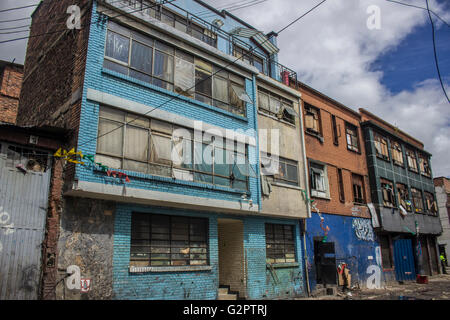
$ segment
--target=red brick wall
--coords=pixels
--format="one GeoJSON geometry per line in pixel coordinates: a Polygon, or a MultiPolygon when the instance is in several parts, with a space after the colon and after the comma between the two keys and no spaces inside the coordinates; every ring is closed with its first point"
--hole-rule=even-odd
{"type": "Polygon", "coordinates": [[[22,83],[23,73],[23,68],[18,66],[10,65],[6,65],[0,75],[0,122],[6,122],[15,124],[18,110],[19,100],[22,83]]]}
{"type": "MultiPolygon", "coordinates": [[[[364,190],[366,203],[370,203],[370,193],[365,151],[359,115],[344,108],[306,87],[300,86],[299,90],[302,95],[302,108],[304,113],[304,102],[308,103],[320,109],[320,117],[323,142],[322,144],[318,138],[309,134],[305,130],[305,142],[307,158],[321,162],[327,165],[327,169],[330,195],[330,200],[314,197],[312,198],[316,200],[316,205],[320,212],[343,215],[354,216],[351,209],[355,207],[353,199],[352,173],[360,175],[364,177],[364,190]],[[359,153],[347,149],[347,145],[345,131],[345,122],[352,124],[358,128],[358,132],[360,151],[359,153]],[[342,174],[345,199],[344,203],[340,201],[338,182],[338,169],[342,169],[342,174]],[[333,142],[332,115],[336,116],[336,123],[338,130],[338,147],[333,142]]],[[[360,212],[355,216],[364,217],[371,217],[365,206],[357,206],[360,212]]]]}
{"type": "MultiPolygon", "coordinates": [[[[77,145],[77,141],[81,108],[81,97],[86,62],[92,0],[44,0],[34,13],[27,50],[23,86],[20,97],[19,114],[16,122],[21,125],[48,125],[71,130],[72,134],[68,138],[66,144],[60,146],[68,150],[77,145]],[[78,5],[81,10],[81,30],[69,30],[65,24],[69,16],[66,12],[69,5],[78,5]]],[[[63,167],[61,160],[55,159],[52,175],[47,218],[46,233],[43,246],[43,271],[41,295],[41,299],[56,299],[55,288],[59,280],[57,267],[58,263],[58,250],[59,228],[64,199],[62,195],[64,184],[70,184],[74,176],[74,166],[69,164],[63,167]]]]}

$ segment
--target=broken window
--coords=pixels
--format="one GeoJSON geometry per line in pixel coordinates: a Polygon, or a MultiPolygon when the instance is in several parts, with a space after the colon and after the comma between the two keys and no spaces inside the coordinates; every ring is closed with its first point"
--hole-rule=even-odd
{"type": "Polygon", "coordinates": [[[362,176],[357,174],[352,174],[352,183],[353,187],[354,203],[360,204],[364,204],[365,202],[364,182],[364,180],[362,176]]]}
{"type": "Polygon", "coordinates": [[[334,115],[331,116],[332,123],[332,127],[333,141],[334,145],[339,145],[339,135],[336,120],[336,116],[334,115]]]}
{"type": "MultiPolygon", "coordinates": [[[[245,117],[245,103],[253,103],[245,91],[245,81],[242,77],[223,71],[209,63],[166,44],[125,28],[110,21],[108,27],[104,60],[104,68],[108,69],[177,93],[220,108],[245,117]]],[[[214,33],[206,32],[201,27],[198,31],[200,38],[209,38],[211,43],[215,39],[214,33]]],[[[174,14],[169,12],[163,12],[162,16],[165,22],[172,25],[174,14]]]]}
{"type": "Polygon", "coordinates": [[[327,196],[326,191],[327,193],[326,177],[325,166],[317,163],[311,162],[310,163],[310,174],[311,192],[311,196],[327,197],[325,196],[327,196]]]}
{"type": "Polygon", "coordinates": [[[417,173],[418,171],[416,158],[415,153],[413,150],[407,149],[406,152],[408,164],[408,168],[412,171],[416,172],[417,173]]]}
{"type": "Polygon", "coordinates": [[[431,177],[431,171],[428,158],[425,155],[419,154],[419,161],[420,173],[425,176],[430,177],[431,177]]]}
{"type": "Polygon", "coordinates": [[[388,180],[384,179],[380,179],[382,193],[383,205],[387,207],[394,207],[395,205],[394,191],[392,182],[388,180]]]}
{"type": "Polygon", "coordinates": [[[385,160],[389,160],[388,146],[387,139],[376,133],[374,133],[374,143],[376,152],[376,156],[385,160]]]}
{"type": "Polygon", "coordinates": [[[320,110],[317,108],[305,102],[304,104],[305,112],[305,127],[307,132],[311,132],[315,134],[321,134],[320,115],[320,110]]]}
{"type": "Polygon", "coordinates": [[[258,69],[260,73],[264,73],[267,74],[266,59],[259,56],[253,53],[236,45],[234,45],[233,51],[233,55],[243,61],[249,64],[254,66],[258,69]]]}
{"type": "Polygon", "coordinates": [[[173,216],[132,212],[130,265],[138,267],[151,266],[176,266],[199,265],[208,265],[208,219],[177,216],[173,216]]]}
{"type": "Polygon", "coordinates": [[[295,120],[298,115],[293,106],[293,102],[261,88],[258,88],[258,96],[259,110],[265,113],[276,117],[290,123],[295,125],[295,120]]]}
{"type": "Polygon", "coordinates": [[[413,188],[411,188],[411,191],[413,203],[415,208],[415,212],[420,213],[422,213],[424,210],[422,193],[420,190],[413,188]]]}
{"type": "Polygon", "coordinates": [[[403,166],[404,161],[403,158],[403,154],[402,149],[400,143],[391,140],[391,151],[394,164],[398,165],[403,166]]]}
{"type": "Polygon", "coordinates": [[[276,159],[270,155],[263,152],[262,151],[260,155],[261,161],[261,171],[264,176],[271,177],[271,181],[273,181],[293,185],[298,186],[298,163],[299,162],[280,157],[276,159]]]}
{"type": "MultiPolygon", "coordinates": [[[[42,172],[46,172],[49,167],[49,156],[48,152],[42,151],[37,150],[32,148],[26,148],[13,145],[4,144],[4,148],[3,152],[6,152],[6,158],[5,165],[6,167],[23,169],[21,170],[25,171],[42,172]]],[[[0,145],[0,153],[2,150],[2,145],[0,145]]]]}
{"type": "Polygon", "coordinates": [[[437,208],[437,204],[432,193],[426,192],[424,192],[425,196],[426,204],[426,208],[427,212],[433,215],[437,215],[438,210],[437,208]]]}
{"type": "Polygon", "coordinates": [[[348,123],[346,123],[346,130],[347,148],[350,150],[357,152],[359,152],[359,148],[358,131],[357,127],[352,125],[348,123]]]}
{"type": "Polygon", "coordinates": [[[345,203],[345,194],[343,180],[342,169],[339,168],[338,171],[338,182],[339,198],[341,202],[345,203]]]}
{"type": "Polygon", "coordinates": [[[412,205],[410,200],[408,191],[407,186],[403,184],[398,183],[396,184],[397,190],[397,197],[399,205],[401,205],[405,210],[410,211],[412,210],[412,205]]]}
{"type": "Polygon", "coordinates": [[[271,224],[265,224],[266,246],[266,262],[271,264],[274,263],[291,263],[296,262],[295,248],[294,227],[293,225],[271,224]]]}

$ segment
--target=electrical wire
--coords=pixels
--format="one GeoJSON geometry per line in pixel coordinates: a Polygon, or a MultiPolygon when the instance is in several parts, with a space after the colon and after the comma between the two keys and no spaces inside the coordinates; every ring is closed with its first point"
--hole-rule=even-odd
{"type": "Polygon", "coordinates": [[[0,9],[0,13],[5,12],[16,10],[25,9],[25,8],[34,7],[38,6],[38,4],[36,4],[32,5],[24,6],[20,7],[12,8],[1,10],[0,9]]]}
{"type": "MultiPolygon", "coordinates": [[[[220,11],[224,10],[228,11],[232,11],[234,9],[238,9],[241,7],[252,6],[258,4],[258,3],[268,1],[266,0],[253,0],[249,1],[243,2],[242,1],[231,4],[228,5],[221,8],[220,11]]],[[[211,12],[210,10],[207,11],[196,15],[203,16],[215,16],[216,14],[211,12]]]]}
{"type": "MultiPolygon", "coordinates": [[[[425,10],[432,13],[433,14],[445,24],[450,27],[450,24],[447,22],[433,11],[423,7],[415,5],[409,4],[403,2],[392,0],[386,0],[386,1],[402,5],[406,6],[420,9],[425,10]]],[[[428,3],[427,4],[428,6],[428,3]]]]}
{"type": "Polygon", "coordinates": [[[426,0],[428,14],[430,21],[432,29],[432,33],[433,47],[435,63],[438,75],[439,80],[443,91],[445,96],[446,96],[448,102],[450,103],[450,100],[446,92],[442,79],[440,72],[438,60],[437,55],[435,39],[435,32],[434,23],[432,19],[430,11],[428,8],[428,0],[426,0]]]}
{"type": "MultiPolygon", "coordinates": [[[[261,3],[268,1],[266,0],[258,0],[255,2],[256,1],[252,1],[255,3],[250,3],[246,5],[237,6],[225,9],[225,10],[229,12],[236,11],[240,9],[241,9],[254,6],[261,3]]],[[[205,15],[204,18],[210,18],[215,16],[215,14],[207,14],[209,15],[205,15]]]]}
{"type": "MultiPolygon", "coordinates": [[[[234,64],[243,57],[251,54],[256,49],[255,47],[250,50],[240,57],[234,60],[210,75],[206,78],[198,82],[193,86],[186,90],[187,91],[195,88],[199,84],[209,79],[216,74],[224,70],[228,67],[234,64]]],[[[83,146],[106,135],[111,133],[118,129],[122,128],[122,127],[131,123],[140,118],[142,114],[134,119],[119,126],[103,134],[89,140],[79,145],[79,147],[83,146]]],[[[324,0],[309,10],[298,18],[293,21],[276,33],[279,34],[308,14],[328,0],[324,0]]],[[[172,97],[161,104],[150,110],[143,115],[145,116],[158,109],[177,98],[181,96],[181,94],[179,94],[173,97],[172,97]]],[[[265,43],[270,40],[273,35],[272,35],[260,44],[261,45],[265,43]]]]}
{"type": "MultiPolygon", "coordinates": [[[[5,43],[22,40],[36,37],[43,36],[51,34],[60,33],[68,31],[68,29],[66,28],[62,30],[58,30],[50,32],[42,33],[43,34],[30,35],[25,37],[10,39],[2,41],[0,41],[0,44],[5,43]]],[[[117,17],[144,10],[149,9],[162,4],[169,4],[177,0],[169,0],[163,3],[155,3],[154,5],[143,8],[137,10],[126,12],[123,13],[113,17],[111,17],[112,19],[117,18],[117,17]]],[[[79,30],[80,30],[92,24],[92,22],[88,22],[86,25],[82,26],[79,30]]],[[[113,9],[107,9],[110,10],[115,10],[113,9]]]]}

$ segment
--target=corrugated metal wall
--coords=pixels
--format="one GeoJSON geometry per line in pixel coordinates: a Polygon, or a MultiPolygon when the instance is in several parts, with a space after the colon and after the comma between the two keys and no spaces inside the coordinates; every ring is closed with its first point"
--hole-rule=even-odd
{"type": "Polygon", "coordinates": [[[9,145],[2,144],[3,150],[0,156],[0,300],[26,299],[38,299],[41,268],[41,248],[44,236],[51,168],[47,168],[46,172],[37,172],[29,171],[24,173],[14,166],[25,161],[27,157],[18,159],[10,156],[9,145]]]}

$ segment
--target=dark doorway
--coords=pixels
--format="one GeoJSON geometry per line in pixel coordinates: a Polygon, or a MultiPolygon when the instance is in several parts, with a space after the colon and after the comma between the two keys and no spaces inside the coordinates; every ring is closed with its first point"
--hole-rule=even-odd
{"type": "Polygon", "coordinates": [[[322,240],[318,240],[314,239],[314,249],[316,272],[317,283],[322,284],[337,284],[336,258],[335,251],[335,246],[334,242],[322,242],[322,240]]]}

